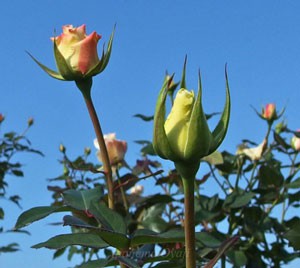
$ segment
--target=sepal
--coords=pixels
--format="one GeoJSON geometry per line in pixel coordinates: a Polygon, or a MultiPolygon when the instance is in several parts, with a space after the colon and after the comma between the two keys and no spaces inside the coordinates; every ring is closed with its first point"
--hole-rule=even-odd
{"type": "Polygon", "coordinates": [[[105,45],[103,46],[102,55],[100,60],[97,65],[90,70],[85,76],[87,77],[94,76],[100,73],[105,69],[108,64],[110,57],[112,49],[115,27],[114,28],[109,40],[106,51],[105,50],[105,45]]]}
{"type": "Polygon", "coordinates": [[[187,143],[184,155],[184,159],[192,159],[190,160],[196,159],[198,160],[203,157],[207,155],[210,149],[212,138],[212,136],[208,126],[205,114],[203,110],[202,103],[202,86],[200,72],[199,70],[198,77],[198,93],[196,101],[194,104],[191,116],[188,132],[187,143]]]}
{"type": "Polygon", "coordinates": [[[155,151],[160,157],[174,161],[178,159],[171,148],[167,138],[164,125],[165,124],[166,104],[165,106],[166,99],[168,92],[168,86],[170,82],[173,78],[173,76],[170,78],[166,77],[164,81],[163,85],[159,93],[154,118],[154,122],[153,143],[153,147],[155,151]]]}
{"type": "Polygon", "coordinates": [[[213,131],[212,133],[213,137],[213,142],[210,148],[209,153],[210,154],[214,152],[220,145],[224,139],[226,135],[228,128],[230,116],[230,110],[231,106],[230,93],[228,80],[227,69],[225,66],[225,70],[226,90],[226,100],[222,115],[217,125],[213,131]]]}
{"type": "Polygon", "coordinates": [[[61,80],[65,81],[66,79],[59,73],[49,68],[41,63],[32,55],[28,52],[26,51],[27,54],[38,64],[41,68],[42,69],[50,76],[53,78],[60,80],[61,80]]]}

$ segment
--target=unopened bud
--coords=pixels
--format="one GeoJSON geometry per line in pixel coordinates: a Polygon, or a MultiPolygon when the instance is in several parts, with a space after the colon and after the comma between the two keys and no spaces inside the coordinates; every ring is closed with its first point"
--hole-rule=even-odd
{"type": "Polygon", "coordinates": [[[66,149],[64,145],[62,144],[60,144],[59,149],[62,153],[65,153],[66,151],[66,149]]]}
{"type": "Polygon", "coordinates": [[[141,195],[143,193],[144,187],[141,185],[134,185],[136,186],[132,187],[130,193],[131,191],[131,194],[137,195],[141,195]]]}
{"type": "Polygon", "coordinates": [[[5,120],[5,116],[4,118],[3,114],[0,113],[0,123],[1,123],[5,120]]]}
{"type": "Polygon", "coordinates": [[[89,156],[91,152],[91,148],[87,147],[84,149],[84,154],[88,156],[88,154],[89,156]]]}
{"type": "Polygon", "coordinates": [[[29,127],[33,125],[34,121],[35,120],[31,117],[30,117],[27,122],[28,126],[29,127]]]}

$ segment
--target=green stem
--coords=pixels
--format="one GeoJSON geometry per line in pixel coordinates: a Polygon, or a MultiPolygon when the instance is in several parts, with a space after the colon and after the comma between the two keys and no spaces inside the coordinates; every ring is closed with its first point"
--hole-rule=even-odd
{"type": "Polygon", "coordinates": [[[194,178],[186,178],[182,177],[184,192],[184,200],[185,214],[184,218],[185,240],[186,262],[186,268],[195,268],[196,266],[195,242],[195,230],[194,207],[194,178]]]}
{"type": "Polygon", "coordinates": [[[113,188],[112,171],[107,150],[103,135],[103,134],[99,120],[92,100],[91,95],[92,79],[86,79],[88,80],[75,81],[77,86],[83,94],[86,105],[93,125],[97,139],[100,149],[101,158],[103,166],[103,170],[105,175],[108,188],[108,204],[109,208],[114,209],[114,201],[113,188]]]}

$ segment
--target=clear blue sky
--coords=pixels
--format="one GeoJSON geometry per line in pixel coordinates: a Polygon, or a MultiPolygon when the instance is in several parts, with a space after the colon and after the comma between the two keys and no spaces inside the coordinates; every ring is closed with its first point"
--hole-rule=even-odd
{"type": "MultiPolygon", "coordinates": [[[[107,40],[116,22],[117,26],[111,61],[105,72],[94,79],[93,96],[105,133],[116,132],[118,138],[129,141],[127,159],[132,165],[140,149],[132,141],[140,139],[151,139],[152,126],[132,117],[136,113],[153,115],[156,98],[166,70],[180,78],[184,56],[188,54],[187,84],[190,89],[197,87],[197,69],[201,68],[203,87],[203,100],[205,111],[209,113],[222,110],[225,98],[224,66],[227,62],[232,98],[232,116],[228,135],[221,148],[233,151],[242,138],[251,139],[259,143],[263,137],[265,126],[256,116],[249,105],[259,108],[269,102],[275,102],[279,108],[287,106],[286,115],[289,126],[293,129],[300,128],[299,116],[300,112],[299,98],[300,78],[300,37],[299,33],[300,19],[300,1],[262,1],[218,0],[212,1],[158,0],[70,1],[31,0],[23,1],[11,0],[1,2],[1,43],[0,112],[7,116],[3,130],[23,130],[29,117],[35,118],[35,124],[28,135],[34,146],[44,152],[45,157],[23,155],[18,159],[25,163],[25,179],[10,179],[9,193],[18,193],[23,197],[22,205],[25,210],[37,205],[47,205],[51,202],[50,194],[46,189],[46,179],[57,176],[62,171],[56,160],[60,157],[58,149],[60,142],[65,144],[71,157],[79,155],[85,146],[93,146],[94,133],[80,93],[72,82],[62,82],[52,79],[39,69],[24,51],[27,50],[49,67],[55,67],[50,38],[55,28],[58,35],[61,31],[61,26],[67,24],[78,26],[86,23],[88,33],[96,31],[103,36],[98,48],[107,40]]],[[[34,250],[29,247],[59,233],[68,233],[67,229],[47,225],[61,219],[61,215],[37,223],[28,228],[32,236],[6,234],[1,236],[1,244],[13,241],[20,242],[22,251],[0,256],[0,267],[53,268],[64,268],[72,265],[63,258],[51,262],[52,251],[44,249],[34,250]]],[[[8,203],[0,204],[7,207],[5,228],[12,227],[21,211],[8,203]]]]}

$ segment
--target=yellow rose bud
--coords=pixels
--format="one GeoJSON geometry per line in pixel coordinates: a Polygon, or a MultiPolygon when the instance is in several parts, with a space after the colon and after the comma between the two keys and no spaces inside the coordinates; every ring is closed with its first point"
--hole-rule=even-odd
{"type": "MultiPolygon", "coordinates": [[[[174,104],[168,117],[164,125],[166,134],[168,140],[173,152],[177,155],[184,159],[188,156],[187,153],[188,146],[191,141],[189,138],[189,132],[192,128],[191,123],[191,117],[195,102],[194,92],[183,88],[178,91],[175,99],[174,104]]],[[[206,154],[209,148],[210,144],[210,136],[208,134],[207,147],[203,154],[206,154]]]]}
{"type": "Polygon", "coordinates": [[[195,175],[199,167],[201,158],[209,155],[215,151],[224,139],[228,127],[230,111],[230,103],[229,88],[226,74],[226,103],[220,120],[213,132],[210,131],[207,122],[202,106],[202,88],[199,74],[199,84],[197,97],[195,97],[194,92],[185,89],[185,66],[181,83],[181,89],[177,92],[171,112],[165,120],[166,106],[165,104],[169,89],[168,84],[170,79],[167,76],[158,97],[154,119],[153,147],[156,153],[162,158],[172,160],[179,171],[184,177],[191,177],[195,175]]]}

